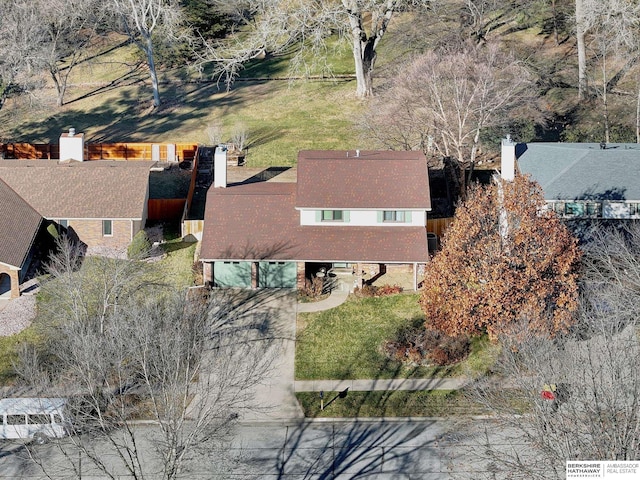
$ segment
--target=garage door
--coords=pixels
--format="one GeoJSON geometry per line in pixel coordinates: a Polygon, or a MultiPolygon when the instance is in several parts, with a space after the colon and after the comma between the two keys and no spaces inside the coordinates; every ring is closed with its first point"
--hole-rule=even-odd
{"type": "Polygon", "coordinates": [[[259,262],[259,269],[258,286],[264,288],[296,288],[296,262],[259,262]]]}
{"type": "Polygon", "coordinates": [[[219,287],[230,287],[251,288],[251,262],[214,262],[214,284],[219,287]]]}

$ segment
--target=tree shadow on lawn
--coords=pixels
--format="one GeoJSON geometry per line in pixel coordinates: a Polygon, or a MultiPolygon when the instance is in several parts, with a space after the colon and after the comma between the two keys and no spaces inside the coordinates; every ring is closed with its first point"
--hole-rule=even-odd
{"type": "MultiPolygon", "coordinates": [[[[338,379],[343,380],[357,380],[362,379],[361,366],[361,361],[365,359],[378,364],[377,372],[368,379],[375,380],[403,379],[442,378],[454,376],[459,374],[459,364],[442,366],[434,365],[421,365],[407,361],[403,362],[390,358],[384,347],[386,342],[400,337],[403,331],[421,327],[424,323],[424,318],[421,314],[409,319],[405,324],[401,326],[391,335],[380,343],[374,353],[366,346],[362,346],[353,358],[359,359],[357,363],[355,362],[346,365],[340,364],[338,379]]],[[[345,361],[341,358],[340,362],[345,361]]]]}
{"type": "MultiPolygon", "coordinates": [[[[19,134],[15,140],[28,139],[32,141],[57,143],[60,133],[72,126],[78,131],[87,134],[87,142],[92,143],[108,142],[169,141],[179,141],[179,138],[165,139],[161,137],[179,130],[192,121],[202,118],[203,112],[211,111],[212,97],[219,89],[214,85],[174,85],[160,90],[161,98],[165,105],[157,109],[152,108],[152,93],[151,86],[141,78],[125,85],[121,84],[97,90],[82,97],[97,96],[112,90],[118,90],[118,95],[97,105],[84,105],[80,98],[66,103],[73,105],[55,111],[47,117],[39,116],[37,120],[24,122],[14,128],[19,134]]],[[[215,100],[215,106],[223,105],[229,109],[244,101],[236,96],[226,96],[215,100]]]]}

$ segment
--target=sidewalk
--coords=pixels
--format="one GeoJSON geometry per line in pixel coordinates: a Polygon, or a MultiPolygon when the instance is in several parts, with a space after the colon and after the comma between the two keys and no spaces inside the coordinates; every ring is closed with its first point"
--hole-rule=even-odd
{"type": "Polygon", "coordinates": [[[350,292],[336,289],[335,288],[327,299],[316,302],[304,303],[297,303],[297,312],[302,313],[317,312],[334,308],[345,302],[350,292]]]}
{"type": "Polygon", "coordinates": [[[295,381],[293,389],[297,392],[342,391],[348,388],[351,391],[388,391],[405,390],[409,391],[436,390],[455,390],[460,389],[471,382],[470,378],[462,377],[454,378],[434,378],[412,379],[390,379],[358,380],[325,380],[295,381]]]}

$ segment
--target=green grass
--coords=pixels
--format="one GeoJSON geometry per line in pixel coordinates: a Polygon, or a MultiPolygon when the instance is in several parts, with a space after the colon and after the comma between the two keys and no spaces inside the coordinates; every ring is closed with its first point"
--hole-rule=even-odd
{"type": "MultiPolygon", "coordinates": [[[[164,286],[182,289],[193,285],[194,277],[192,266],[196,244],[183,242],[178,239],[172,239],[161,245],[167,256],[158,262],[150,264],[142,264],[139,266],[147,271],[143,274],[152,282],[164,286]]],[[[0,337],[0,385],[10,385],[15,378],[13,364],[17,358],[16,348],[23,342],[39,344],[46,341],[41,330],[42,322],[48,322],[45,305],[50,299],[43,289],[37,294],[36,299],[39,310],[45,316],[36,318],[31,326],[19,333],[8,337],[0,337]]],[[[86,269],[96,268],[97,264],[92,257],[87,257],[81,268],[86,269]]],[[[171,232],[169,228],[168,233],[171,239],[171,232]]]]}
{"type": "Polygon", "coordinates": [[[12,336],[0,337],[0,385],[6,386],[12,384],[16,376],[13,365],[18,359],[17,350],[20,344],[25,343],[38,344],[44,340],[41,334],[40,334],[36,325],[32,325],[21,332],[12,336]]]}
{"type": "Polygon", "coordinates": [[[196,243],[190,243],[177,240],[171,240],[161,245],[166,255],[163,260],[152,265],[152,275],[169,283],[177,289],[187,288],[194,285],[194,275],[193,268],[196,243]]]}
{"type": "MultiPolygon", "coordinates": [[[[221,124],[225,140],[229,140],[236,126],[241,125],[246,129],[249,152],[246,158],[247,166],[287,166],[295,164],[300,149],[351,149],[361,147],[356,125],[366,106],[355,97],[355,79],[333,79],[290,82],[286,80],[236,82],[230,91],[187,69],[160,70],[162,107],[154,111],[151,107],[152,93],[146,70],[138,66],[134,48],[130,45],[123,45],[75,68],[63,108],[55,108],[55,89],[50,88],[39,91],[40,99],[25,96],[8,100],[0,111],[0,135],[7,141],[43,143],[57,143],[60,134],[71,126],[86,134],[87,142],[189,142],[206,144],[210,142],[205,128],[211,124],[221,124]]],[[[289,59],[286,55],[254,63],[243,73],[248,76],[259,76],[267,72],[286,74],[289,59]]],[[[342,74],[350,63],[342,51],[333,72],[342,74]]]]}
{"type": "Polygon", "coordinates": [[[363,392],[348,392],[345,398],[336,398],[339,392],[324,392],[325,409],[321,411],[319,394],[315,392],[297,392],[296,396],[303,410],[305,417],[317,418],[346,417],[352,418],[377,417],[436,417],[487,414],[486,410],[480,405],[472,401],[462,391],[448,390],[433,390],[431,391],[403,391],[387,392],[383,391],[363,392]]]}
{"type": "Polygon", "coordinates": [[[382,353],[381,346],[386,339],[392,338],[397,331],[407,324],[412,324],[423,315],[418,304],[418,294],[405,294],[378,298],[357,298],[351,297],[343,304],[336,308],[318,313],[299,314],[298,334],[296,352],[296,378],[301,380],[326,379],[353,379],[421,377],[447,373],[424,367],[412,368],[391,360],[382,353]]]}
{"type": "Polygon", "coordinates": [[[489,372],[498,359],[501,349],[500,345],[496,343],[491,343],[487,335],[473,337],[471,341],[471,351],[464,363],[464,373],[471,377],[478,377],[489,372]]]}
{"type": "Polygon", "coordinates": [[[337,308],[321,312],[300,314],[298,318],[298,334],[296,350],[296,379],[303,380],[336,379],[420,378],[456,376],[462,375],[477,376],[486,372],[495,362],[500,349],[483,337],[473,340],[469,357],[461,363],[447,367],[427,366],[411,366],[391,360],[382,351],[383,342],[394,337],[403,327],[419,324],[424,316],[418,304],[419,294],[403,294],[377,298],[350,298],[337,308]]]}

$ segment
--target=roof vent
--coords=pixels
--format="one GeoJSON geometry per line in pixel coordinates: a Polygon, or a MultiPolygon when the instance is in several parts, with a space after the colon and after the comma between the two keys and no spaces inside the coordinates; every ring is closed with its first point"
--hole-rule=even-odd
{"type": "Polygon", "coordinates": [[[74,136],[76,131],[75,132],[75,128],[71,127],[72,128],[69,128],[68,136],[72,137],[74,136]]]}

